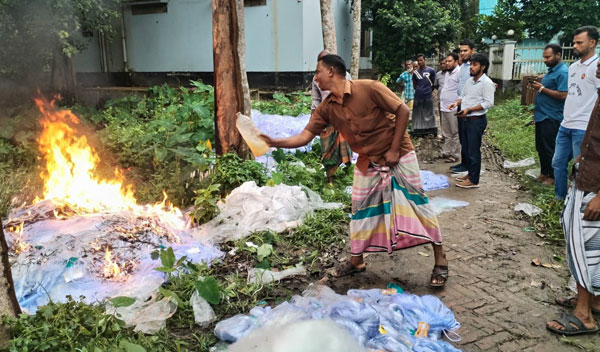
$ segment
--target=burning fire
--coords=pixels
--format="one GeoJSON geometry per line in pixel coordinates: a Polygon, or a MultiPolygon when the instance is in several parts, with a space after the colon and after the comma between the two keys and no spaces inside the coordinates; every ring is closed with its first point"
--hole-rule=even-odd
{"type": "Polygon", "coordinates": [[[77,209],[89,212],[131,210],[138,214],[155,215],[175,228],[182,228],[182,215],[179,209],[167,202],[167,194],[163,191],[164,198],[162,202],[151,206],[138,205],[131,186],[124,186],[124,177],[115,167],[113,179],[101,179],[94,174],[100,160],[96,152],[88,143],[85,135],[79,136],[76,132],[76,127],[80,122],[79,118],[69,110],[59,110],[54,105],[54,100],[49,101],[44,98],[36,98],[35,102],[43,116],[41,120],[43,131],[39,139],[39,149],[44,158],[46,167],[41,176],[44,182],[43,200],[38,198],[35,202],[52,199],[60,200],[77,209]]]}
{"type": "Polygon", "coordinates": [[[88,211],[131,209],[138,207],[130,187],[123,187],[123,178],[119,171],[115,168],[113,180],[101,180],[93,174],[100,161],[98,155],[88,144],[85,136],[78,137],[74,128],[80,122],[77,116],[69,110],[59,110],[54,107],[54,101],[49,102],[43,98],[39,98],[34,101],[43,115],[41,122],[43,131],[39,139],[39,149],[45,159],[46,169],[41,175],[44,181],[44,199],[58,199],[88,211]]]}
{"type": "Polygon", "coordinates": [[[11,226],[8,230],[8,231],[13,233],[17,235],[16,236],[15,241],[13,245],[13,249],[17,255],[18,254],[27,251],[31,249],[31,245],[23,241],[22,238],[23,232],[24,222],[21,222],[21,224],[14,227],[11,226]]]}
{"type": "Polygon", "coordinates": [[[106,247],[105,256],[105,260],[103,268],[103,276],[106,278],[114,278],[118,279],[121,278],[122,271],[117,262],[112,260],[112,256],[108,246],[106,247]]]}

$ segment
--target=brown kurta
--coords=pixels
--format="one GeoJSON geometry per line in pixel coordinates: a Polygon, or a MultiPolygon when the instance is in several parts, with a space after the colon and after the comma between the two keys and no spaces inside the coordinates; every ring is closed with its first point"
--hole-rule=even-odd
{"type": "MultiPolygon", "coordinates": [[[[385,164],[384,154],[389,150],[395,133],[395,114],[403,102],[390,90],[379,81],[369,80],[346,81],[343,98],[339,99],[331,94],[317,108],[313,113],[306,129],[313,134],[319,135],[326,126],[331,124],[340,132],[350,145],[353,151],[359,154],[357,166],[361,171],[366,172],[370,161],[380,164],[385,164]]],[[[414,149],[408,133],[405,131],[400,147],[400,153],[401,157],[414,149]]]]}
{"type": "Polygon", "coordinates": [[[583,191],[598,193],[600,189],[600,115],[599,100],[596,100],[594,108],[590,117],[584,138],[581,145],[581,159],[579,164],[579,168],[575,182],[576,188],[583,191]]]}

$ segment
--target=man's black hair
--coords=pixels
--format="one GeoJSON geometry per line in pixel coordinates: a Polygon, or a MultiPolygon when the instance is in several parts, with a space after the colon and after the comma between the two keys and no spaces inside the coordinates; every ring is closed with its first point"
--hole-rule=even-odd
{"type": "Polygon", "coordinates": [[[334,72],[343,76],[345,76],[346,72],[346,65],[344,61],[340,56],[334,54],[330,54],[324,56],[318,60],[322,62],[325,66],[334,68],[334,72]]]}
{"type": "Polygon", "coordinates": [[[481,53],[475,53],[471,58],[471,63],[476,62],[483,66],[485,66],[485,68],[483,72],[487,74],[489,66],[489,61],[488,56],[481,53]]]}
{"type": "Polygon", "coordinates": [[[582,26],[575,30],[575,35],[577,35],[584,32],[587,32],[588,37],[598,42],[600,35],[596,26],[582,26]]]}
{"type": "Polygon", "coordinates": [[[459,59],[459,55],[455,52],[451,52],[447,54],[446,57],[450,56],[456,61],[460,60],[459,59]]]}
{"type": "Polygon", "coordinates": [[[460,45],[468,45],[470,49],[474,49],[474,42],[472,40],[468,39],[466,39],[462,40],[459,44],[460,45]]]}
{"type": "Polygon", "coordinates": [[[562,48],[560,45],[553,43],[552,43],[545,46],[544,50],[551,49],[555,55],[560,53],[562,56],[562,48]]]}
{"type": "Polygon", "coordinates": [[[460,48],[456,48],[451,52],[458,54],[460,53],[460,48]]]}
{"type": "Polygon", "coordinates": [[[418,57],[423,57],[425,60],[425,55],[423,53],[419,53],[416,55],[416,59],[420,58],[418,57]]]}

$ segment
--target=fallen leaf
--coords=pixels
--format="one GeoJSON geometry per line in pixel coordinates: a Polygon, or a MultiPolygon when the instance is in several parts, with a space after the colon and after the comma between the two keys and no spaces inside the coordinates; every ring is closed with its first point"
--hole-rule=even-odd
{"type": "Polygon", "coordinates": [[[538,266],[542,265],[540,260],[537,258],[533,258],[531,264],[537,266],[538,266]]]}
{"type": "Polygon", "coordinates": [[[429,257],[429,254],[424,252],[418,251],[418,254],[425,257],[429,257]]]}

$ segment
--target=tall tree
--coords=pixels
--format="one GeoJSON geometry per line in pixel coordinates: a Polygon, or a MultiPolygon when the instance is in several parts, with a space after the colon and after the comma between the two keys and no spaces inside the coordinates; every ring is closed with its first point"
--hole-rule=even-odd
{"type": "Polygon", "coordinates": [[[521,40],[524,36],[524,23],[520,18],[521,9],[511,0],[499,0],[495,6],[491,15],[480,15],[479,22],[478,38],[490,38],[495,34],[498,38],[505,39],[521,40]],[[510,29],[514,32],[510,37],[506,34],[510,29]]]}
{"type": "Polygon", "coordinates": [[[353,22],[352,43],[352,48],[350,69],[350,73],[353,78],[357,79],[359,74],[360,46],[361,42],[361,0],[353,0],[352,7],[353,22]]]}
{"type": "Polygon", "coordinates": [[[479,17],[479,0],[459,0],[460,21],[461,25],[459,29],[459,39],[469,39],[473,40],[478,37],[477,33],[479,17]]]}
{"type": "Polygon", "coordinates": [[[220,155],[230,152],[234,152],[243,157],[249,157],[248,148],[236,127],[236,113],[241,112],[249,114],[249,94],[243,91],[248,89],[245,68],[245,55],[243,9],[243,0],[212,0],[213,26],[213,49],[214,71],[215,129],[216,152],[220,155]]]}
{"type": "Polygon", "coordinates": [[[322,30],[324,49],[326,49],[333,53],[337,53],[337,45],[335,27],[334,11],[333,10],[332,0],[320,0],[322,30]]]}
{"type": "MultiPolygon", "coordinates": [[[[14,284],[8,259],[8,248],[4,234],[2,225],[2,221],[0,218],[0,316],[5,315],[12,317],[16,317],[21,311],[14,290],[14,284]]],[[[0,349],[5,348],[10,339],[9,332],[0,324],[0,349]]]]}
{"type": "Polygon", "coordinates": [[[390,73],[393,77],[403,71],[402,62],[406,59],[413,58],[418,53],[430,54],[447,49],[457,39],[461,24],[458,18],[459,8],[454,2],[440,2],[433,0],[364,0],[362,5],[365,21],[373,30],[373,62],[381,73],[390,73]]]}
{"type": "Polygon", "coordinates": [[[523,21],[529,37],[544,40],[548,40],[559,33],[561,40],[568,41],[572,40],[575,29],[584,25],[592,25],[596,26],[600,25],[600,0],[512,0],[512,3],[521,8],[519,20],[523,21]]]}
{"type": "Polygon", "coordinates": [[[83,35],[95,33],[109,39],[115,34],[113,25],[118,18],[120,0],[33,0],[29,1],[17,0],[1,0],[0,5],[0,76],[22,85],[28,85],[32,87],[49,85],[65,95],[71,94],[74,87],[74,78],[71,57],[85,48],[88,41],[83,35]],[[50,82],[43,82],[47,66],[52,69],[50,82]]]}

